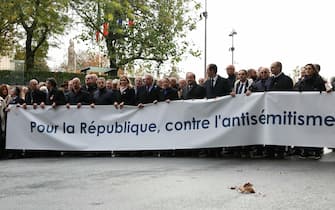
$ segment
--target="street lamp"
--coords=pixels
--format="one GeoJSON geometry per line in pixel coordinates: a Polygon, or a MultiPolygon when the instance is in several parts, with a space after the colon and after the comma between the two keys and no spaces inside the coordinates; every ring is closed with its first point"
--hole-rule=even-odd
{"type": "Polygon", "coordinates": [[[234,44],[234,35],[237,35],[237,32],[233,29],[229,35],[230,36],[232,37],[232,45],[230,49],[229,47],[229,51],[233,52],[232,53],[232,65],[234,65],[234,49],[235,51],[234,44]]]}
{"type": "Polygon", "coordinates": [[[204,48],[204,78],[206,78],[206,74],[207,62],[207,20],[208,16],[207,7],[207,0],[205,0],[205,10],[202,14],[203,18],[204,16],[205,22],[205,33],[204,48]]]}

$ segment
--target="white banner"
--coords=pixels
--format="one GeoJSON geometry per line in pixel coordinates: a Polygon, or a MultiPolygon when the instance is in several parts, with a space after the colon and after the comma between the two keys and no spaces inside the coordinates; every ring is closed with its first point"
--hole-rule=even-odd
{"type": "Polygon", "coordinates": [[[114,106],[98,106],[94,109],[87,106],[77,109],[74,105],[69,109],[63,106],[54,109],[50,107],[34,109],[30,107],[26,109],[12,107],[8,115],[6,149],[44,150],[85,151],[150,150],[221,147],[259,144],[331,147],[335,147],[334,129],[335,121],[335,95],[331,93],[267,92],[265,93],[254,93],[250,96],[240,95],[233,98],[229,96],[207,100],[194,100],[166,102],[147,105],[142,109],[135,107],[126,107],[120,110],[115,109],[114,106]]]}

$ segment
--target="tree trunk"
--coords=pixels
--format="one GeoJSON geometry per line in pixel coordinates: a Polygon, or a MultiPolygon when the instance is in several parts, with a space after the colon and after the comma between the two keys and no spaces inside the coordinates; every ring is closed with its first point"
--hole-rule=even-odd
{"type": "Polygon", "coordinates": [[[116,59],[110,58],[110,62],[111,74],[112,77],[117,77],[118,75],[117,76],[118,67],[117,69],[116,59]]]}
{"type": "MultiPolygon", "coordinates": [[[[117,77],[118,67],[116,57],[116,52],[113,41],[109,40],[111,39],[106,38],[107,47],[109,56],[111,72],[110,76],[111,75],[113,77],[117,77]],[[108,44],[109,42],[113,44],[108,44]]],[[[110,34],[109,36],[111,36],[110,34]]]]}
{"type": "Polygon", "coordinates": [[[27,31],[26,47],[25,62],[25,71],[30,72],[32,72],[34,68],[34,53],[32,49],[32,36],[33,36],[31,32],[27,31]]]}

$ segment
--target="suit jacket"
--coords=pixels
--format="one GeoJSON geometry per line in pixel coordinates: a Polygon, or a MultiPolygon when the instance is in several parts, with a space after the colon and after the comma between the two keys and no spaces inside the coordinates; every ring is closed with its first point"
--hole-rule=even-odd
{"type": "Polygon", "coordinates": [[[255,92],[262,92],[269,91],[271,86],[271,82],[272,82],[271,78],[266,78],[268,79],[261,79],[253,83],[252,84],[249,89],[250,91],[255,92]]]}
{"type": "MultiPolygon", "coordinates": [[[[253,83],[253,80],[251,79],[247,79],[245,85],[246,83],[246,87],[244,88],[244,92],[242,93],[246,93],[247,89],[248,91],[249,89],[253,83]]],[[[237,95],[241,84],[240,80],[237,80],[234,85],[234,87],[232,91],[234,91],[237,95]]]]}
{"type": "Polygon", "coordinates": [[[87,105],[93,102],[93,99],[88,92],[82,89],[80,89],[77,93],[73,91],[68,92],[67,97],[67,103],[71,104],[72,105],[78,105],[76,104],[80,103],[84,105],[87,105]]]}
{"type": "Polygon", "coordinates": [[[236,81],[236,75],[235,74],[233,75],[228,75],[228,78],[227,79],[230,86],[230,90],[231,89],[233,88],[236,81]]]}
{"type": "Polygon", "coordinates": [[[119,89],[116,93],[116,95],[118,103],[124,102],[125,105],[134,105],[136,104],[135,91],[133,88],[128,88],[121,93],[119,89]]]}
{"type": "Polygon", "coordinates": [[[136,104],[142,103],[143,104],[152,103],[156,100],[159,101],[159,97],[160,91],[158,87],[154,85],[149,92],[148,90],[147,92],[147,86],[144,86],[140,87],[137,91],[136,99],[136,104]]]}
{"type": "Polygon", "coordinates": [[[55,101],[56,105],[65,105],[66,101],[64,94],[62,91],[57,89],[58,88],[54,88],[50,90],[48,94],[47,101],[46,99],[46,104],[49,105],[53,104],[55,101]]]}
{"type": "Polygon", "coordinates": [[[98,88],[94,93],[93,96],[94,103],[97,105],[113,105],[116,99],[115,95],[112,91],[105,88],[101,89],[98,88]]]}
{"type": "Polygon", "coordinates": [[[189,85],[184,88],[182,93],[182,97],[184,100],[195,99],[202,99],[206,97],[206,89],[203,87],[195,83],[191,86],[193,87],[189,87],[189,85]]]}
{"type": "Polygon", "coordinates": [[[94,92],[98,89],[97,86],[98,85],[92,85],[88,86],[84,85],[86,86],[82,86],[82,89],[90,94],[91,98],[93,98],[94,92]]]}
{"type": "Polygon", "coordinates": [[[221,96],[229,95],[232,89],[228,80],[229,79],[222,78],[222,77],[218,75],[214,87],[212,87],[210,78],[209,80],[208,78],[204,84],[204,86],[206,90],[206,97],[209,98],[213,98],[221,96]]]}
{"type": "Polygon", "coordinates": [[[25,96],[25,100],[26,104],[31,105],[35,103],[40,104],[42,102],[46,102],[46,93],[41,91],[37,89],[33,91],[31,90],[28,91],[25,96]]]}
{"type": "Polygon", "coordinates": [[[282,73],[277,77],[271,77],[271,85],[270,90],[273,91],[289,91],[293,89],[293,83],[292,79],[283,73],[282,73]]]}
{"type": "Polygon", "coordinates": [[[179,96],[178,98],[178,93],[176,89],[172,88],[169,88],[165,89],[160,89],[160,96],[159,94],[160,101],[164,101],[168,99],[173,100],[178,100],[179,96]]]}

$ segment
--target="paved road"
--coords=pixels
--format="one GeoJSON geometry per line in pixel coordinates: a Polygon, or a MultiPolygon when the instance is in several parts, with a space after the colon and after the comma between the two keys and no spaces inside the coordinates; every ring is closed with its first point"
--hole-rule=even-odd
{"type": "Polygon", "coordinates": [[[81,209],[127,209],[131,210],[172,209],[249,209],[335,209],[335,154],[329,153],[321,160],[301,160],[294,158],[284,160],[209,158],[80,158],[31,158],[0,161],[0,209],[81,209]],[[231,190],[230,187],[242,185],[247,182],[251,182],[256,190],[256,194],[242,194],[235,190],[231,190]]]}

